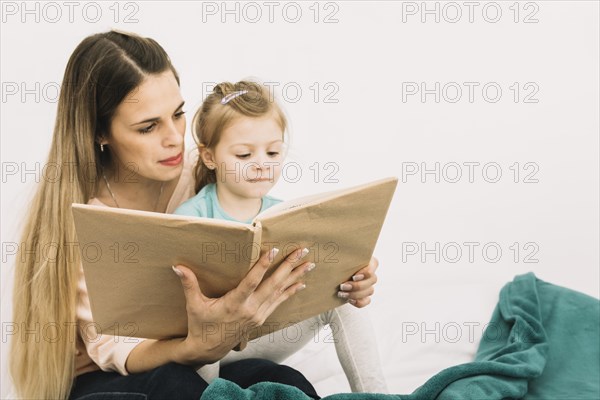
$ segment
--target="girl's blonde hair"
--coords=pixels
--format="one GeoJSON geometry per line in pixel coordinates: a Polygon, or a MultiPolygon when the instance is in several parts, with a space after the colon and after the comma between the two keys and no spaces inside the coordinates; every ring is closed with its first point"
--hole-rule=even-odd
{"type": "MultiPolygon", "coordinates": [[[[258,83],[249,81],[241,81],[236,83],[225,82],[218,84],[208,96],[194,116],[192,124],[192,134],[198,146],[213,149],[219,142],[222,133],[232,122],[241,117],[261,117],[272,114],[282,131],[286,132],[287,122],[284,112],[271,95],[267,87],[258,83]]],[[[195,189],[197,194],[207,184],[216,182],[216,171],[208,168],[199,156],[194,172],[196,184],[195,189]]]]}
{"type": "Polygon", "coordinates": [[[141,84],[148,75],[172,71],[179,84],[179,78],[163,48],[154,40],[123,32],[111,31],[86,37],[74,51],[67,64],[60,93],[52,143],[48,157],[48,165],[60,166],[62,172],[59,178],[51,182],[43,180],[38,187],[25,223],[16,263],[13,308],[13,319],[19,334],[13,337],[10,353],[10,371],[18,396],[29,399],[67,399],[73,383],[77,332],[76,326],[77,286],[80,268],[79,250],[73,247],[77,241],[71,211],[71,203],[87,203],[95,193],[102,168],[111,162],[109,146],[101,153],[99,146],[101,139],[110,135],[110,124],[116,110],[125,97],[141,84]],[[44,332],[51,327],[56,334],[38,336],[23,334],[27,329],[44,332]]]}

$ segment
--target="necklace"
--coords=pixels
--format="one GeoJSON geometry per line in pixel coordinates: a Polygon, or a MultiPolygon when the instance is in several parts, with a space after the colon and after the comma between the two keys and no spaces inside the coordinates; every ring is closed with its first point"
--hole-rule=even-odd
{"type": "MultiPolygon", "coordinates": [[[[106,184],[108,190],[111,196],[113,201],[118,209],[120,207],[116,198],[105,175],[106,174],[103,174],[103,178],[106,184]]],[[[160,187],[160,191],[157,197],[153,210],[156,211],[161,196],[163,192],[164,186],[164,182],[162,182],[160,187]]]]}

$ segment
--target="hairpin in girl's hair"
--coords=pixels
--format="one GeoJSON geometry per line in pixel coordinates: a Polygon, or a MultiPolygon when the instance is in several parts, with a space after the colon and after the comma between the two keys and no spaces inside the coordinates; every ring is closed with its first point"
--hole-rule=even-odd
{"type": "Polygon", "coordinates": [[[241,90],[243,91],[239,91],[231,93],[227,95],[221,99],[220,103],[224,105],[228,103],[231,100],[235,98],[244,94],[248,93],[248,90],[241,90]]]}

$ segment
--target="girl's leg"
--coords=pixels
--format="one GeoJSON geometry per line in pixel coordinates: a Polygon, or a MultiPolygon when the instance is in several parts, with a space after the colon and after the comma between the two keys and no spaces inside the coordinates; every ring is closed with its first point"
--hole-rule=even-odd
{"type": "Polygon", "coordinates": [[[243,351],[231,351],[220,361],[222,366],[237,361],[250,358],[258,358],[270,360],[276,363],[280,363],[301,349],[312,340],[318,340],[318,331],[324,327],[319,315],[300,322],[296,324],[283,329],[250,341],[247,346],[243,351]]]}
{"type": "Polygon", "coordinates": [[[196,369],[196,371],[201,377],[203,379],[209,384],[216,378],[219,377],[220,361],[211,364],[205,365],[201,367],[196,369]]]}
{"type": "Polygon", "coordinates": [[[208,385],[191,367],[174,363],[170,363],[147,372],[132,374],[124,376],[116,372],[94,371],[76,377],[69,399],[74,400],[128,400],[167,399],[198,400],[208,385]]]}
{"type": "Polygon", "coordinates": [[[250,358],[230,363],[221,367],[219,377],[231,381],[244,388],[260,382],[272,382],[284,384],[296,387],[313,399],[320,399],[313,386],[300,372],[286,365],[280,365],[268,360],[262,359],[250,358]]]}
{"type": "Polygon", "coordinates": [[[247,358],[263,358],[280,363],[303,347],[312,340],[317,341],[324,341],[325,337],[320,332],[327,324],[331,327],[338,357],[353,392],[387,393],[388,389],[383,375],[374,331],[366,310],[357,308],[346,304],[287,328],[262,337],[249,342],[247,347],[241,352],[231,352],[221,360],[221,365],[247,358]]]}
{"type": "Polygon", "coordinates": [[[353,392],[388,393],[387,385],[384,378],[375,335],[367,310],[360,309],[347,304],[324,313],[319,316],[322,324],[329,324],[332,330],[337,354],[353,392]]]}

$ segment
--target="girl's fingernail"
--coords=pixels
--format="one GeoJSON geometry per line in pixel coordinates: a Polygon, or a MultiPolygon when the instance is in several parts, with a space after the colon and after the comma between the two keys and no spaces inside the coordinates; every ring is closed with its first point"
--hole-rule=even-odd
{"type": "Polygon", "coordinates": [[[313,270],[316,266],[316,264],[314,263],[310,263],[307,269],[308,272],[313,270]]]}
{"type": "Polygon", "coordinates": [[[306,248],[302,249],[302,251],[300,257],[304,257],[305,256],[309,253],[309,249],[307,248],[306,248]]]}
{"type": "Polygon", "coordinates": [[[339,291],[338,290],[337,295],[340,299],[341,298],[345,299],[348,298],[349,294],[350,293],[339,291]]]}
{"type": "Polygon", "coordinates": [[[302,284],[298,289],[298,291],[303,290],[306,288],[306,284],[302,284]]]}
{"type": "Polygon", "coordinates": [[[360,281],[364,279],[365,278],[364,274],[357,274],[352,277],[352,280],[356,282],[356,281],[360,281]]]}
{"type": "Polygon", "coordinates": [[[347,283],[342,283],[344,284],[340,284],[340,290],[344,291],[348,291],[352,290],[352,285],[347,283]]]}
{"type": "Polygon", "coordinates": [[[172,266],[172,270],[178,275],[178,277],[182,278],[184,276],[182,272],[183,271],[181,271],[174,266],[172,266]]]}
{"type": "Polygon", "coordinates": [[[347,302],[353,305],[354,305],[358,302],[356,300],[352,299],[348,299],[347,302]]]}

